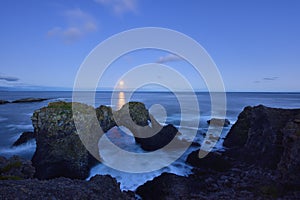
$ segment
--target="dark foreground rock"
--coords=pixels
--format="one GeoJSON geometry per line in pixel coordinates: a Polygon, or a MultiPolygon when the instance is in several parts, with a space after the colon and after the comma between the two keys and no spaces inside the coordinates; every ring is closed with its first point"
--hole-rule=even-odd
{"type": "MultiPolygon", "coordinates": [[[[64,177],[80,179],[84,179],[88,177],[90,169],[96,162],[94,158],[89,153],[81,141],[76,129],[72,113],[72,103],[60,102],[53,103],[50,103],[48,106],[35,111],[32,118],[37,147],[32,159],[33,165],[36,169],[35,177],[42,179],[48,179],[58,177],[64,177]]],[[[88,106],[82,104],[82,109],[84,110],[93,109],[88,106]]]]}
{"type": "Polygon", "coordinates": [[[47,98],[22,98],[24,99],[19,99],[11,102],[14,103],[24,103],[37,102],[41,102],[46,100],[50,100],[47,98]]]}
{"type": "Polygon", "coordinates": [[[227,154],[236,159],[270,169],[278,170],[282,175],[286,181],[292,182],[300,185],[300,159],[299,155],[300,151],[300,123],[298,122],[300,118],[300,109],[285,109],[271,108],[260,105],[261,106],[250,107],[246,107],[240,115],[239,114],[238,121],[232,127],[227,136],[224,142],[224,146],[228,148],[227,154]]]}
{"type": "Polygon", "coordinates": [[[17,156],[14,156],[8,159],[4,157],[0,156],[0,180],[18,180],[32,178],[35,172],[35,170],[31,163],[31,161],[23,159],[17,156]]]}
{"type": "Polygon", "coordinates": [[[221,126],[228,127],[230,125],[230,121],[227,119],[213,118],[209,120],[207,120],[207,123],[213,126],[221,126]]]}
{"type": "Polygon", "coordinates": [[[40,200],[49,199],[65,200],[68,199],[91,199],[95,200],[102,199],[108,199],[112,200],[117,199],[134,199],[134,196],[127,193],[121,193],[119,185],[116,180],[109,176],[103,176],[97,175],[89,181],[77,180],[73,180],[66,178],[58,178],[50,180],[43,180],[31,179],[16,181],[6,180],[8,181],[0,181],[0,199],[42,199],[40,200]]]}
{"type": "Polygon", "coordinates": [[[2,104],[6,104],[10,102],[5,100],[0,100],[0,106],[2,104]]]}
{"type": "Polygon", "coordinates": [[[180,177],[173,174],[163,174],[151,181],[149,181],[137,189],[137,193],[144,199],[153,199],[157,196],[161,199],[270,199],[300,199],[300,160],[299,156],[300,152],[300,109],[283,109],[269,108],[261,105],[254,107],[246,107],[243,112],[239,115],[238,120],[231,129],[224,143],[227,149],[224,153],[209,153],[204,159],[199,159],[197,151],[192,152],[187,159],[187,163],[194,165],[193,174],[188,177],[180,177]]]}
{"type": "Polygon", "coordinates": [[[24,144],[33,139],[35,139],[35,135],[34,132],[23,132],[19,138],[14,142],[12,146],[18,146],[24,144]]]}
{"type": "Polygon", "coordinates": [[[219,153],[213,152],[210,153],[205,157],[201,159],[199,159],[199,150],[196,150],[189,154],[186,161],[189,164],[197,168],[199,168],[203,170],[214,170],[220,172],[228,171],[232,166],[232,164],[230,161],[230,159],[219,153]]]}

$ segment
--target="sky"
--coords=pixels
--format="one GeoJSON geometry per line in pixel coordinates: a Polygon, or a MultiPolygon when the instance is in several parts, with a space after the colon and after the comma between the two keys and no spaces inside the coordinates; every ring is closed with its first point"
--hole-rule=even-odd
{"type": "MultiPolygon", "coordinates": [[[[296,0],[188,0],[167,0],[163,1],[155,0],[51,0],[0,0],[0,89],[34,90],[45,89],[72,89],[78,72],[82,63],[92,50],[99,44],[115,34],[135,28],[150,27],[160,27],[174,30],[183,33],[198,42],[207,52],[217,66],[223,80],[226,91],[252,92],[300,92],[300,11],[300,1],[296,0]]],[[[111,65],[105,73],[99,83],[99,88],[110,88],[120,83],[121,77],[131,69],[139,65],[149,63],[160,63],[168,66],[176,70],[188,80],[194,89],[206,90],[205,83],[189,63],[167,52],[153,49],[148,49],[129,53],[122,56],[111,65]]],[[[123,82],[122,88],[131,87],[128,82],[123,82]]]]}

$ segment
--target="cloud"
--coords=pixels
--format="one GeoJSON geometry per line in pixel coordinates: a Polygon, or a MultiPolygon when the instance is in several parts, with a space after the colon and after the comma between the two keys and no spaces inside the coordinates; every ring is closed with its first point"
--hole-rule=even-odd
{"type": "Polygon", "coordinates": [[[160,57],[156,62],[157,63],[165,63],[174,61],[178,61],[183,60],[182,58],[176,55],[172,54],[168,54],[168,55],[160,57]]]}
{"type": "Polygon", "coordinates": [[[98,31],[97,30],[97,25],[95,20],[92,16],[87,13],[84,12],[80,9],[74,9],[72,10],[68,10],[63,13],[64,19],[65,17],[66,24],[64,27],[58,26],[51,29],[47,32],[47,36],[50,37],[56,37],[62,39],[65,43],[70,44],[75,42],[92,32],[98,31]]]}
{"type": "Polygon", "coordinates": [[[266,77],[262,79],[268,81],[273,81],[278,79],[280,77],[266,77]]]}
{"type": "Polygon", "coordinates": [[[261,79],[263,80],[262,81],[258,80],[254,81],[253,82],[257,84],[260,83],[267,81],[274,81],[280,78],[278,77],[265,77],[261,79]]]}
{"type": "Polygon", "coordinates": [[[123,14],[128,12],[137,13],[137,0],[94,0],[95,2],[99,4],[107,7],[112,10],[114,14],[119,16],[123,15],[123,14]]]}
{"type": "Polygon", "coordinates": [[[0,73],[0,80],[3,81],[10,82],[14,82],[19,81],[19,78],[7,76],[5,75],[1,75],[0,73]]]}

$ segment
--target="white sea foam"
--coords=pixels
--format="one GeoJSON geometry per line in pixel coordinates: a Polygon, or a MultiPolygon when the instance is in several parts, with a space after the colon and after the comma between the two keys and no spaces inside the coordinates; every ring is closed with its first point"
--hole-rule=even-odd
{"type": "Polygon", "coordinates": [[[100,164],[91,169],[89,178],[86,180],[90,180],[89,179],[97,174],[104,175],[110,175],[115,178],[117,178],[116,179],[118,183],[119,181],[121,190],[126,191],[128,190],[135,191],[138,187],[160,175],[165,172],[176,174],[180,176],[186,176],[192,173],[191,172],[192,167],[181,162],[176,161],[171,165],[160,170],[155,171],[146,173],[131,173],[121,172],[117,170],[110,168],[103,164],[100,164]]]}
{"type": "Polygon", "coordinates": [[[7,128],[15,130],[15,129],[24,130],[28,130],[33,129],[32,125],[30,124],[10,124],[5,126],[7,127],[7,128]]]}
{"type": "MultiPolygon", "coordinates": [[[[182,176],[186,176],[190,174],[192,167],[185,164],[185,160],[188,154],[195,149],[191,148],[186,151],[182,157],[174,162],[170,165],[161,169],[155,171],[143,173],[136,173],[122,172],[107,166],[104,164],[100,164],[91,169],[90,174],[88,180],[93,176],[97,174],[104,175],[110,175],[115,178],[120,184],[121,190],[129,190],[134,191],[138,187],[148,181],[160,175],[161,173],[166,172],[176,174],[182,176]]],[[[124,143],[125,141],[126,145],[125,146],[127,151],[139,153],[147,153],[142,150],[140,146],[135,144],[134,138],[129,138],[127,134],[125,133],[122,134],[122,129],[118,128],[114,128],[107,133],[110,138],[117,144],[119,139],[124,143]]],[[[145,165],[149,167],[153,166],[153,170],[160,162],[163,162],[167,159],[173,159],[172,154],[162,151],[161,150],[160,155],[156,155],[155,157],[151,158],[143,164],[128,161],[127,163],[119,164],[126,165],[145,165]],[[166,158],[163,161],[162,158],[166,158]]],[[[111,151],[111,148],[107,148],[102,145],[101,148],[102,155],[104,154],[108,155],[110,159],[117,163],[121,162],[122,159],[119,158],[117,154],[111,151]]],[[[138,166],[127,167],[132,168],[138,167],[138,166]]]]}
{"type": "Polygon", "coordinates": [[[16,147],[5,147],[0,148],[0,152],[2,156],[3,155],[7,157],[10,157],[14,155],[18,155],[33,154],[36,148],[36,144],[35,140],[31,140],[26,143],[16,147]]]}

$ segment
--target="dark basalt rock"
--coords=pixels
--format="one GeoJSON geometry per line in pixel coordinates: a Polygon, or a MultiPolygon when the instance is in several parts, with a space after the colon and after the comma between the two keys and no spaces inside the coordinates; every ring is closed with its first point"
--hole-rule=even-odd
{"type": "MultiPolygon", "coordinates": [[[[43,108],[35,111],[32,117],[32,121],[34,128],[34,132],[36,136],[36,143],[37,145],[35,153],[32,159],[33,164],[36,169],[35,177],[42,179],[47,179],[64,176],[64,177],[80,179],[84,179],[88,177],[90,169],[96,162],[94,158],[89,153],[81,141],[77,132],[74,122],[72,112],[72,103],[60,102],[54,102],[43,108]]],[[[88,110],[93,108],[83,104],[77,104],[79,110],[88,112],[88,110]]],[[[85,125],[84,120],[82,125],[85,125]]]]}
{"type": "Polygon", "coordinates": [[[213,118],[209,120],[207,120],[208,125],[209,124],[215,126],[221,126],[228,127],[230,125],[230,121],[227,119],[213,118]]]}
{"type": "Polygon", "coordinates": [[[226,154],[234,159],[258,166],[278,171],[281,175],[278,181],[287,183],[290,185],[300,186],[300,160],[299,156],[300,150],[300,126],[299,122],[300,116],[300,109],[286,109],[270,108],[260,105],[261,106],[250,107],[246,107],[243,112],[239,115],[238,120],[233,126],[225,139],[224,144],[228,148],[226,154]]]}
{"type": "Polygon", "coordinates": [[[2,104],[6,104],[11,102],[4,100],[0,100],[0,105],[2,104]]]}
{"type": "Polygon", "coordinates": [[[114,118],[117,123],[118,126],[122,126],[131,127],[133,122],[136,125],[144,127],[149,125],[150,118],[149,113],[144,104],[140,102],[129,102],[122,106],[122,108],[114,113],[114,118]]]}
{"type": "MultiPolygon", "coordinates": [[[[154,151],[159,149],[169,144],[174,138],[178,134],[178,130],[172,125],[161,126],[155,119],[152,115],[150,115],[144,104],[139,102],[129,102],[122,107],[119,111],[116,111],[113,115],[116,122],[118,126],[124,126],[130,130],[133,134],[135,138],[136,143],[140,144],[142,149],[146,151],[154,151]]],[[[178,140],[176,140],[173,146],[175,147],[183,144],[178,140]]]]}
{"type": "Polygon", "coordinates": [[[221,172],[228,171],[232,166],[231,162],[223,156],[221,154],[217,153],[211,152],[206,156],[205,157],[200,159],[198,155],[199,151],[200,150],[197,150],[188,155],[186,162],[195,167],[196,167],[207,170],[213,170],[221,172]]]}
{"type": "Polygon", "coordinates": [[[284,145],[283,140],[286,136],[285,131],[285,127],[288,122],[300,118],[300,109],[287,109],[269,108],[261,105],[253,107],[246,107],[243,112],[239,116],[237,122],[233,125],[224,142],[224,147],[230,148],[228,151],[232,156],[250,163],[269,168],[276,169],[284,151],[288,147],[284,145]]]}
{"type": "Polygon", "coordinates": [[[169,124],[169,125],[164,126],[158,133],[150,137],[142,138],[138,138],[138,142],[144,150],[149,151],[154,151],[162,148],[167,145],[174,139],[178,132],[177,128],[176,128],[172,125],[169,124]]]}
{"type": "Polygon", "coordinates": [[[284,149],[282,154],[281,159],[277,166],[278,166],[278,169],[281,174],[283,182],[287,184],[291,183],[295,185],[299,188],[300,188],[300,138],[300,124],[298,120],[299,118],[295,120],[287,123],[285,127],[282,130],[283,134],[282,145],[284,149]]]}
{"type": "Polygon", "coordinates": [[[0,156],[0,180],[19,180],[24,179],[33,178],[34,172],[35,174],[35,169],[32,165],[31,161],[23,159],[17,156],[14,156],[8,159],[7,159],[4,157],[0,156]]]}
{"type": "Polygon", "coordinates": [[[187,177],[182,177],[172,174],[163,174],[139,187],[136,192],[144,199],[241,199],[300,199],[300,159],[299,155],[300,151],[300,109],[282,109],[270,108],[263,106],[257,106],[255,107],[246,107],[243,112],[239,115],[238,121],[234,124],[225,140],[226,150],[224,153],[212,152],[202,159],[198,159],[198,151],[192,152],[188,157],[186,162],[194,166],[193,173],[187,177]]]}
{"type": "Polygon", "coordinates": [[[26,143],[30,140],[35,139],[35,135],[34,132],[23,132],[19,138],[18,137],[17,141],[14,142],[12,146],[18,146],[26,143]]]}
{"type": "Polygon", "coordinates": [[[46,100],[50,100],[47,98],[22,98],[24,99],[19,99],[11,102],[14,103],[24,103],[37,102],[41,102],[46,100]]]}
{"type": "Polygon", "coordinates": [[[114,120],[113,115],[112,108],[107,106],[102,105],[97,108],[96,109],[96,115],[100,125],[103,131],[106,132],[113,127],[117,125],[115,121],[114,120]]]}
{"type": "Polygon", "coordinates": [[[88,199],[108,199],[125,200],[134,199],[134,196],[132,194],[124,193],[120,191],[119,185],[116,180],[109,176],[104,176],[96,175],[98,176],[92,177],[90,181],[77,180],[73,180],[66,178],[58,178],[50,180],[45,181],[45,180],[30,179],[17,181],[0,181],[0,199],[53,199],[62,200],[73,199],[77,200],[88,199]]]}
{"type": "Polygon", "coordinates": [[[146,182],[145,184],[137,188],[136,193],[141,196],[143,200],[166,199],[190,199],[195,198],[193,199],[199,198],[199,194],[195,194],[195,191],[199,191],[204,185],[199,182],[194,182],[186,177],[179,176],[174,174],[167,173],[163,173],[158,177],[155,178],[151,181],[146,182]],[[192,183],[197,183],[194,185],[190,184],[192,183]]]}

